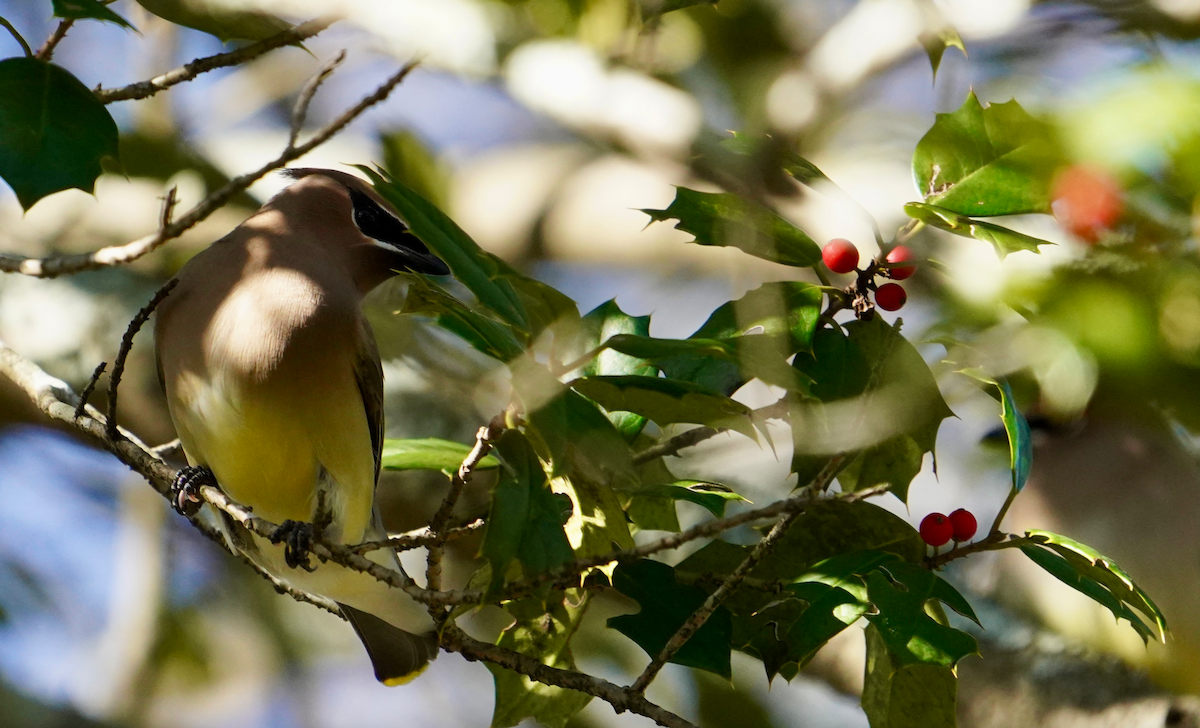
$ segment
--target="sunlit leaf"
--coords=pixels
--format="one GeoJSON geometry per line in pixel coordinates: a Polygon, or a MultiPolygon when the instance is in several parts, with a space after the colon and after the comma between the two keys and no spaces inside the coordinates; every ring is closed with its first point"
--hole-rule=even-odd
{"type": "Polygon", "coordinates": [[[567,515],[572,509],[568,499],[551,491],[540,462],[524,435],[516,430],[506,430],[495,444],[495,451],[501,463],[499,478],[491,499],[491,505],[480,553],[491,568],[491,582],[488,591],[493,592],[502,586],[511,560],[517,557],[527,575],[544,572],[571,561],[574,555],[563,526],[567,515]]]}
{"type": "Polygon", "coordinates": [[[933,77],[935,81],[940,64],[946,50],[950,48],[958,48],[967,57],[967,51],[961,37],[956,29],[952,26],[947,24],[935,30],[924,32],[920,35],[919,39],[929,58],[932,69],[933,77]]]}
{"type": "Polygon", "coordinates": [[[98,0],[53,0],[54,15],[61,18],[78,19],[93,19],[110,22],[132,30],[136,30],[133,25],[98,0]]]}
{"type": "Polygon", "coordinates": [[[102,172],[100,161],[106,157],[119,158],[118,128],[104,106],[83,83],[63,68],[34,58],[18,57],[0,61],[0,174],[13,190],[23,208],[27,210],[39,200],[55,192],[71,188],[93,192],[95,180],[102,172]]]}
{"type": "Polygon", "coordinates": [[[934,205],[919,203],[909,203],[904,206],[905,213],[911,217],[930,225],[964,237],[971,237],[992,244],[1001,258],[1010,253],[1022,250],[1039,252],[1038,246],[1054,244],[1048,241],[1023,234],[993,223],[977,220],[934,205]]]}
{"type": "MultiPolygon", "coordinates": [[[[456,442],[435,438],[422,438],[418,439],[389,439],[384,441],[382,453],[382,468],[389,470],[438,470],[448,473],[456,472],[463,461],[471,451],[472,446],[456,442]]],[[[475,469],[488,469],[498,467],[499,461],[489,454],[479,461],[475,469]]]]}
{"type": "Polygon", "coordinates": [[[757,436],[750,417],[750,410],[747,406],[691,383],[655,377],[629,375],[584,377],[570,382],[572,388],[610,411],[628,411],[642,415],[662,425],[687,423],[732,429],[752,438],[757,436]]]}
{"type": "Polygon", "coordinates": [[[946,581],[927,568],[897,560],[884,563],[866,575],[868,598],[878,611],[865,616],[878,631],[888,650],[899,664],[928,663],[951,669],[965,656],[977,653],[977,642],[971,635],[941,623],[929,614],[925,605],[934,600],[947,604],[956,611],[978,623],[978,619],[965,599],[946,581]]]}
{"type": "Polygon", "coordinates": [[[731,501],[743,501],[747,500],[725,485],[706,481],[682,480],[674,482],[644,485],[635,492],[638,495],[688,501],[704,507],[716,517],[722,517],[727,503],[731,501]]]}
{"type": "Polygon", "coordinates": [[[1064,536],[1044,531],[1027,531],[1027,536],[1040,544],[1039,546],[1024,546],[1020,548],[1032,560],[1057,578],[1106,607],[1118,618],[1127,619],[1145,641],[1155,636],[1154,631],[1147,627],[1132,609],[1136,609],[1151,619],[1158,631],[1157,638],[1164,641],[1168,629],[1165,618],[1157,606],[1143,590],[1137,586],[1129,575],[1111,560],[1087,546],[1064,536]]]}
{"type": "Polygon", "coordinates": [[[529,316],[511,282],[505,278],[505,272],[447,215],[421,196],[389,176],[386,171],[359,166],[382,196],[393,205],[413,234],[420,240],[449,267],[456,279],[463,283],[478,299],[480,303],[518,331],[530,332],[529,316]]]}
{"type": "Polygon", "coordinates": [[[1058,154],[1048,127],[1028,114],[1015,101],[983,107],[971,91],[964,103],[956,112],[937,115],[935,123],[916,146],[913,161],[914,178],[926,202],[962,215],[991,216],[1050,211],[1050,183],[1057,164],[1058,154]]]}
{"type": "Polygon", "coordinates": [[[1017,407],[1014,393],[1008,381],[1002,378],[998,380],[989,377],[980,370],[965,370],[961,373],[996,387],[1001,398],[1001,418],[1010,444],[1010,465],[1014,489],[1019,492],[1024,488],[1031,471],[1033,454],[1032,434],[1027,420],[1017,407]]]}
{"type": "Polygon", "coordinates": [[[956,720],[957,677],[950,668],[926,663],[902,663],[895,659],[878,630],[873,625],[866,628],[867,653],[866,658],[866,673],[861,704],[871,728],[954,728],[956,720]]]}
{"type": "Polygon", "coordinates": [[[791,266],[810,267],[821,261],[820,248],[808,235],[770,210],[730,193],[705,193],[677,186],[675,199],[666,210],[642,210],[655,221],[677,220],[676,228],[694,235],[694,242],[701,245],[736,247],[754,256],[791,266]]]}
{"type": "MultiPolygon", "coordinates": [[[[590,702],[591,696],[581,692],[545,685],[526,676],[491,663],[486,663],[495,680],[495,698],[492,728],[505,728],[517,725],[527,718],[533,718],[538,724],[552,728],[564,728],[567,722],[590,702]]],[[[522,613],[514,623],[504,630],[496,644],[537,659],[550,667],[572,671],[576,669],[569,641],[577,629],[589,602],[589,595],[583,594],[578,600],[568,599],[563,603],[553,605],[548,613],[535,615],[532,608],[528,614],[522,613]]]]}
{"type": "MultiPolygon", "coordinates": [[[[638,613],[610,618],[607,624],[631,639],[652,657],[657,656],[670,638],[705,601],[708,595],[698,587],[677,583],[671,566],[650,560],[619,564],[613,575],[613,586],[623,594],[637,601],[641,608],[638,613]]],[[[729,678],[732,627],[730,612],[720,606],[670,660],[674,663],[705,670],[729,678]]]]}

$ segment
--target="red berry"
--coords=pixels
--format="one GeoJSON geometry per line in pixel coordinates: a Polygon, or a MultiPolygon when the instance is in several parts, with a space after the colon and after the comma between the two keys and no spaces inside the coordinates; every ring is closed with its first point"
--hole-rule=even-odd
{"type": "Polygon", "coordinates": [[[1105,230],[1110,229],[1119,219],[1123,211],[1124,203],[1122,191],[1116,180],[1105,171],[1085,165],[1073,165],[1061,171],[1054,180],[1051,193],[1053,214],[1060,224],[1078,237],[1090,243],[1096,242],[1105,230]]]}
{"type": "Polygon", "coordinates": [[[830,240],[822,249],[822,259],[826,266],[835,273],[848,273],[856,269],[859,259],[859,253],[856,247],[848,240],[839,238],[830,240]]]}
{"type": "Polygon", "coordinates": [[[967,541],[975,535],[977,530],[977,521],[975,517],[972,513],[965,509],[960,508],[954,511],[948,516],[953,528],[953,539],[960,542],[967,541]]]}
{"type": "MultiPolygon", "coordinates": [[[[915,257],[911,249],[903,245],[899,245],[887,254],[885,260],[890,263],[898,263],[913,260],[915,257]]],[[[894,267],[888,269],[888,274],[892,279],[899,280],[903,280],[908,278],[916,272],[916,265],[912,266],[894,267]]]]}
{"type": "Polygon", "coordinates": [[[895,311],[901,308],[905,304],[907,297],[905,290],[899,285],[895,283],[886,283],[878,288],[875,294],[875,301],[877,306],[886,311],[895,311]]]}
{"type": "Polygon", "coordinates": [[[954,528],[949,518],[941,513],[931,513],[922,520],[919,531],[922,539],[928,544],[935,547],[939,547],[950,541],[953,535],[954,528]]]}

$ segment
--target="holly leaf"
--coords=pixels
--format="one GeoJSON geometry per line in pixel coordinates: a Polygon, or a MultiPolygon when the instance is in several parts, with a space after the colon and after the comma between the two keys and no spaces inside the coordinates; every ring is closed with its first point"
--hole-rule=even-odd
{"type": "MultiPolygon", "coordinates": [[[[381,462],[384,470],[438,470],[448,474],[456,472],[464,460],[472,450],[472,446],[437,438],[421,438],[417,439],[388,439],[383,442],[381,462]]],[[[487,455],[479,461],[475,468],[477,470],[499,467],[499,462],[493,455],[487,455]]]]}
{"type": "Polygon", "coordinates": [[[963,53],[964,57],[968,56],[963,40],[956,29],[952,25],[946,24],[935,30],[922,32],[918,39],[928,55],[932,69],[933,78],[934,82],[946,49],[957,48],[963,53]]]}
{"type": "Polygon", "coordinates": [[[399,182],[383,169],[372,169],[359,165],[358,169],[365,173],[381,196],[391,203],[412,233],[446,263],[455,277],[475,295],[481,305],[493,312],[516,331],[527,334],[531,331],[530,318],[510,279],[511,275],[499,266],[494,258],[484,252],[452,219],[423,197],[399,182]]]}
{"type": "Polygon", "coordinates": [[[64,189],[75,188],[91,193],[96,179],[102,172],[100,161],[106,157],[119,158],[118,129],[105,107],[81,81],[61,67],[32,58],[18,57],[0,61],[0,174],[13,190],[25,211],[42,198],[64,189]]]}
{"type": "Polygon", "coordinates": [[[642,210],[654,221],[677,220],[675,228],[695,235],[693,242],[701,245],[735,247],[757,257],[783,264],[800,267],[812,267],[821,260],[821,250],[807,234],[770,210],[730,193],[705,193],[678,186],[674,201],[664,210],[642,210]]]}
{"type": "MultiPolygon", "coordinates": [[[[694,612],[703,605],[708,595],[702,588],[678,583],[671,566],[650,560],[619,564],[613,575],[613,586],[623,594],[635,600],[642,609],[637,613],[610,618],[606,624],[631,639],[651,657],[656,657],[675,633],[694,612]]],[[[710,617],[674,655],[670,662],[709,671],[728,679],[731,675],[730,660],[732,629],[730,612],[723,607],[719,607],[710,617]]]]}
{"type": "MultiPolygon", "coordinates": [[[[648,338],[650,316],[634,317],[622,312],[614,300],[610,300],[580,318],[575,326],[560,328],[565,343],[557,347],[557,354],[563,361],[574,361],[597,349],[601,343],[622,336],[630,336],[636,339],[648,338]]],[[[655,376],[659,370],[643,356],[622,352],[619,347],[610,347],[600,351],[595,358],[573,373],[578,376],[605,375],[628,375],[655,376]]],[[[629,442],[638,437],[647,420],[644,416],[628,412],[608,412],[609,419],[629,442]]]]}
{"type": "Polygon", "coordinates": [[[457,335],[478,351],[498,360],[507,362],[521,355],[524,349],[509,325],[473,310],[422,276],[401,274],[409,285],[401,308],[395,313],[419,315],[431,317],[438,326],[457,335]]]}
{"type": "Polygon", "coordinates": [[[137,30],[133,25],[98,0],[53,0],[52,4],[55,17],[70,19],[93,19],[110,22],[132,30],[137,30]]]}
{"type": "Polygon", "coordinates": [[[903,208],[907,215],[924,223],[964,237],[971,237],[992,244],[1000,258],[1004,258],[1007,254],[1021,250],[1027,250],[1037,253],[1039,245],[1052,245],[1052,242],[1029,236],[993,223],[977,220],[934,205],[919,203],[907,203],[903,208]]]}
{"type": "Polygon", "coordinates": [[[914,178],[926,202],[960,214],[989,216],[1050,212],[1050,184],[1059,156],[1048,126],[1032,117],[1015,101],[983,107],[971,91],[964,104],[953,113],[936,115],[935,123],[916,146],[913,161],[914,178]]]}
{"type": "Polygon", "coordinates": [[[571,561],[574,555],[564,529],[565,516],[573,511],[569,499],[554,493],[550,488],[540,461],[525,437],[518,430],[506,430],[495,444],[495,451],[501,464],[500,474],[492,496],[488,519],[480,552],[491,568],[491,581],[487,592],[494,593],[502,586],[512,559],[518,558],[527,576],[548,571],[571,561]]]}
{"type": "Polygon", "coordinates": [[[1024,546],[1020,548],[1033,561],[1060,580],[1108,608],[1119,619],[1127,619],[1145,642],[1155,636],[1154,631],[1147,626],[1132,609],[1138,610],[1152,621],[1158,632],[1157,638],[1164,642],[1168,629],[1165,618],[1157,606],[1126,572],[1109,559],[1088,546],[1063,536],[1045,531],[1032,530],[1026,533],[1027,537],[1037,542],[1037,546],[1024,546]]]}
{"type": "MultiPolygon", "coordinates": [[[[495,685],[495,702],[491,727],[504,728],[517,725],[528,717],[549,728],[564,728],[568,721],[590,702],[591,696],[580,692],[546,685],[518,673],[488,662],[487,667],[493,674],[495,685]]],[[[523,613],[500,636],[497,645],[537,659],[547,666],[575,672],[576,668],[568,640],[578,628],[589,602],[588,594],[584,594],[578,606],[572,606],[572,600],[553,605],[548,612],[534,616],[532,612],[541,610],[530,609],[528,614],[523,613]]]]}
{"type": "Polygon", "coordinates": [[[751,418],[751,411],[747,406],[692,383],[654,377],[628,375],[583,377],[570,382],[571,388],[610,411],[626,411],[640,414],[661,425],[687,423],[732,429],[752,438],[757,437],[751,418]]]}
{"type": "Polygon", "coordinates": [[[846,324],[844,335],[839,327],[818,330],[811,355],[798,354],[792,365],[812,379],[812,400],[793,400],[791,410],[794,443],[793,470],[803,484],[811,480],[828,462],[831,454],[846,453],[851,456],[838,479],[845,491],[859,490],[885,483],[904,501],[909,485],[920,469],[925,453],[933,453],[941,420],[953,415],[941,395],[934,377],[917,350],[894,328],[878,317],[846,324]]]}
{"type": "Polygon", "coordinates": [[[530,320],[530,340],[534,339],[547,328],[561,321],[574,321],[579,319],[578,306],[570,297],[550,285],[519,272],[502,259],[484,250],[481,254],[500,272],[495,280],[509,284],[516,293],[530,320]]]}
{"type": "Polygon", "coordinates": [[[866,673],[861,704],[872,728],[954,728],[956,724],[956,705],[957,677],[951,668],[925,663],[902,663],[894,657],[878,630],[872,624],[866,628],[866,673]]]}
{"type": "Polygon", "coordinates": [[[1001,402],[1001,417],[1010,445],[1010,464],[1014,490],[1018,493],[1022,491],[1030,475],[1032,463],[1032,434],[1027,420],[1017,407],[1014,393],[1008,381],[1002,378],[998,380],[988,376],[980,370],[969,369],[961,372],[966,375],[997,388],[1001,402]]]}
{"type": "Polygon", "coordinates": [[[682,480],[677,482],[645,485],[636,491],[636,495],[647,497],[687,501],[702,506],[716,517],[723,517],[726,505],[731,501],[746,501],[746,499],[733,491],[729,486],[705,481],[689,480],[682,480]]]}
{"type": "Polygon", "coordinates": [[[978,652],[976,640],[970,635],[941,623],[930,616],[926,606],[933,601],[944,603],[978,624],[978,620],[969,604],[949,583],[926,568],[898,560],[883,563],[866,575],[867,595],[877,612],[866,615],[898,664],[926,663],[952,669],[964,657],[978,652]]]}

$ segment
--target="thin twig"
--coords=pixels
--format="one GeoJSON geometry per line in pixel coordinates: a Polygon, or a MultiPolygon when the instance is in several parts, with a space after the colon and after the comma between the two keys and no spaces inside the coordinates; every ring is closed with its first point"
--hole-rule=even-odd
{"type": "Polygon", "coordinates": [[[163,459],[165,455],[181,449],[182,445],[179,438],[175,438],[163,444],[149,448],[149,452],[160,459],[163,459]]]}
{"type": "Polygon", "coordinates": [[[34,55],[38,59],[44,61],[49,61],[57,45],[63,40],[75,21],[71,18],[65,18],[60,21],[56,28],[34,55]]]}
{"type": "Polygon", "coordinates": [[[306,84],[299,95],[290,118],[290,131],[288,145],[292,148],[297,144],[303,123],[307,116],[308,110],[312,100],[320,86],[346,58],[346,51],[342,49],[333,59],[322,66],[319,70],[306,84]]]}
{"type": "Polygon", "coordinates": [[[111,440],[120,436],[117,426],[117,415],[118,389],[125,367],[126,360],[131,350],[134,338],[156,308],[178,283],[178,279],[173,278],[159,288],[150,301],[133,317],[124,334],[109,380],[106,422],[107,420],[106,434],[111,440]]]}
{"type": "Polygon", "coordinates": [[[800,512],[795,512],[778,521],[769,533],[756,545],[748,556],[677,630],[662,649],[630,687],[633,692],[641,695],[665,665],[707,621],[722,603],[745,578],[770,552],[799,516],[800,512]]]}
{"type": "Polygon", "coordinates": [[[492,448],[492,443],[505,428],[505,416],[502,412],[487,425],[478,430],[475,444],[452,477],[450,487],[442,503],[431,519],[428,530],[435,539],[428,546],[426,578],[428,589],[441,590],[441,563],[444,553],[442,542],[437,540],[441,535],[466,484],[471,478],[475,469],[492,448]]]}
{"type": "Polygon", "coordinates": [[[13,37],[21,46],[27,58],[34,57],[34,53],[24,38],[7,19],[0,17],[0,26],[6,28],[13,37]]]}
{"type": "Polygon", "coordinates": [[[976,553],[1006,549],[1035,544],[1036,542],[1025,537],[1000,532],[990,534],[985,539],[954,548],[942,554],[935,555],[926,559],[924,563],[927,567],[932,569],[940,567],[951,561],[976,553]]]}
{"type": "Polygon", "coordinates": [[[107,104],[117,101],[147,98],[175,85],[192,80],[203,73],[225,67],[239,65],[263,55],[270,51],[284,46],[296,44],[321,32],[330,26],[335,20],[328,18],[318,18],[236,50],[194,60],[181,67],[148,80],[113,89],[96,88],[94,94],[101,102],[107,104]]]}
{"type": "Polygon", "coordinates": [[[233,179],[203,200],[184,216],[153,234],[126,244],[107,247],[90,253],[36,258],[0,253],[0,272],[14,272],[41,278],[48,278],[127,263],[146,255],[170,240],[180,236],[267,174],[308,153],[335,135],[366,110],[385,99],[391,92],[415,67],[416,63],[409,63],[391,77],[374,92],[346,111],[304,143],[296,146],[289,145],[280,156],[256,170],[233,179]]]}
{"type": "MultiPolygon", "coordinates": [[[[640,465],[658,458],[675,455],[681,450],[695,445],[727,430],[726,428],[717,428],[702,426],[685,431],[666,440],[633,454],[632,458],[634,465],[640,465]]],[[[782,418],[787,416],[788,403],[786,399],[782,399],[772,404],[755,410],[751,413],[756,417],[762,419],[782,418]]]]}
{"type": "Polygon", "coordinates": [[[80,398],[75,410],[75,417],[78,418],[84,415],[89,399],[95,388],[101,376],[107,368],[107,362],[101,361],[95,368],[85,387],[80,395],[80,398]]]}
{"type": "Polygon", "coordinates": [[[629,711],[642,715],[667,728],[697,728],[694,724],[635,693],[629,689],[590,675],[548,666],[537,659],[499,646],[481,642],[470,637],[453,624],[447,624],[442,636],[442,646],[449,651],[458,652],[471,661],[483,660],[506,668],[527,676],[540,683],[578,691],[601,699],[609,703],[617,714],[629,711]]]}
{"type": "Polygon", "coordinates": [[[485,519],[477,518],[461,526],[447,528],[439,534],[434,534],[427,527],[391,536],[385,540],[360,543],[351,547],[356,553],[363,553],[386,548],[399,552],[428,546],[432,544],[443,543],[469,535],[482,529],[485,524],[485,519]]]}

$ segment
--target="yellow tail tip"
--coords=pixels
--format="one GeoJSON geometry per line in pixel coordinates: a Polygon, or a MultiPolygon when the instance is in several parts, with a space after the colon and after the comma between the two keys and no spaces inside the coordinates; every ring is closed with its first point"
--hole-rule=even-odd
{"type": "Polygon", "coordinates": [[[414,672],[404,675],[386,678],[379,681],[384,685],[388,687],[394,687],[406,684],[412,681],[418,677],[429,667],[429,663],[427,662],[414,672]]]}

